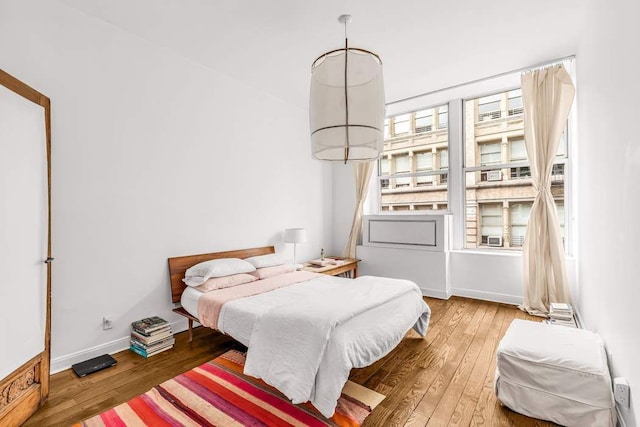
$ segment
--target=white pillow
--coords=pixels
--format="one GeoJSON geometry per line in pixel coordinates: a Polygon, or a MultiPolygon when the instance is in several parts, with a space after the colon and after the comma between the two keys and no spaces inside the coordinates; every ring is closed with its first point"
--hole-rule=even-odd
{"type": "Polygon", "coordinates": [[[256,268],[262,268],[275,266],[285,264],[286,259],[283,254],[276,253],[258,256],[256,256],[244,259],[251,264],[256,268]]]}
{"type": "Polygon", "coordinates": [[[255,267],[249,263],[239,258],[222,258],[199,263],[189,268],[185,273],[185,277],[182,281],[188,286],[198,286],[206,282],[209,278],[216,277],[223,277],[243,273],[249,273],[255,271],[255,267]]]}

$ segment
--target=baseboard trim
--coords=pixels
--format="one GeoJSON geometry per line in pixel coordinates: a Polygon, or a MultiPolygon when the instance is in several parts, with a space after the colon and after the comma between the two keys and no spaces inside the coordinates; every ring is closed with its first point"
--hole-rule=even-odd
{"type": "Polygon", "coordinates": [[[623,416],[622,415],[622,409],[618,403],[616,403],[617,424],[620,427],[627,427],[627,424],[623,416]]]}
{"type": "Polygon", "coordinates": [[[522,297],[513,295],[480,291],[468,289],[456,288],[452,288],[452,295],[488,301],[503,303],[514,305],[520,305],[523,301],[522,297]]]}
{"type": "Polygon", "coordinates": [[[576,321],[578,328],[583,329],[584,327],[581,316],[578,309],[574,307],[574,317],[576,321]]]}
{"type": "MultiPolygon", "coordinates": [[[[105,354],[113,354],[129,348],[130,335],[105,343],[69,354],[56,357],[51,359],[51,364],[50,373],[54,374],[70,368],[73,364],[105,354]]],[[[170,323],[174,334],[184,331],[188,329],[187,321],[182,319],[170,323]]]]}
{"type": "Polygon", "coordinates": [[[420,288],[422,292],[423,296],[424,296],[441,299],[448,300],[451,296],[452,295],[450,291],[444,291],[435,289],[427,288],[420,288]]]}

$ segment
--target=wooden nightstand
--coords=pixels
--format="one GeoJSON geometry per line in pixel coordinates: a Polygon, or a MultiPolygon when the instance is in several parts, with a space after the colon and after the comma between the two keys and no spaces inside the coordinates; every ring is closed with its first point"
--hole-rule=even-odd
{"type": "Polygon", "coordinates": [[[327,258],[339,259],[342,261],[339,265],[335,265],[331,264],[324,267],[317,267],[313,266],[307,262],[303,266],[302,270],[336,276],[342,274],[343,274],[347,277],[355,279],[357,276],[357,267],[360,260],[358,259],[334,257],[329,257],[327,258]]]}

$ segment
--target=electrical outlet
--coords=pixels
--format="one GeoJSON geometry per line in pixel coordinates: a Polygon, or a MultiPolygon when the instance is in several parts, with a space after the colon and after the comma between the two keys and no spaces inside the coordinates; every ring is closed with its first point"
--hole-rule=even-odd
{"type": "Polygon", "coordinates": [[[113,325],[113,320],[112,316],[104,316],[103,319],[103,330],[105,330],[112,329],[113,325]]]}
{"type": "Polygon", "coordinates": [[[628,383],[626,379],[622,377],[614,378],[614,393],[615,401],[621,405],[622,407],[627,408],[631,405],[629,400],[630,396],[630,392],[628,383]]]}

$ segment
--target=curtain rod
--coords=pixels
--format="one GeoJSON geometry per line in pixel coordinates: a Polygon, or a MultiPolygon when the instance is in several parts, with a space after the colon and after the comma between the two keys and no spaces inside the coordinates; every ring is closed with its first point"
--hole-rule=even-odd
{"type": "Polygon", "coordinates": [[[562,62],[566,60],[575,59],[575,54],[556,59],[551,61],[548,61],[530,66],[517,69],[505,72],[490,76],[477,79],[463,83],[458,84],[424,93],[393,101],[385,104],[387,106],[403,102],[449,90],[472,84],[479,83],[488,80],[519,72],[524,72],[562,62]]]}

